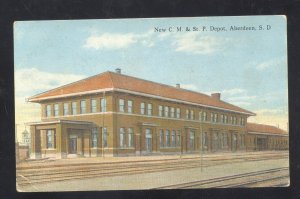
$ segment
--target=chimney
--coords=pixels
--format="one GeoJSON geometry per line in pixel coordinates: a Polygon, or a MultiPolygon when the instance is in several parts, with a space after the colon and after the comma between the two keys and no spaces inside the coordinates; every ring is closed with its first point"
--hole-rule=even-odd
{"type": "Polygon", "coordinates": [[[180,84],[178,82],[176,85],[176,88],[180,88],[180,84]]]}
{"type": "Polygon", "coordinates": [[[116,68],[115,71],[117,73],[121,74],[121,69],[120,68],[116,68]]]}
{"type": "Polygon", "coordinates": [[[214,100],[215,99],[220,100],[221,96],[221,93],[212,93],[211,96],[214,100]]]}

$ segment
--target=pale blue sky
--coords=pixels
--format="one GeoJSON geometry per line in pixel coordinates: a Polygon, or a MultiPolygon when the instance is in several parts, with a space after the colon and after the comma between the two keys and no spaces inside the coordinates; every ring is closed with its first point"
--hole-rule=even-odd
{"type": "Polygon", "coordinates": [[[16,97],[27,97],[60,85],[109,70],[113,71],[118,67],[122,68],[122,73],[166,84],[173,85],[180,83],[183,87],[205,93],[216,92],[222,92],[222,99],[229,102],[255,112],[260,112],[264,115],[272,115],[284,116],[279,123],[287,122],[287,69],[286,18],[282,16],[266,16],[244,17],[162,18],[158,19],[86,20],[40,21],[15,22],[14,31],[16,90],[16,97]],[[179,26],[183,28],[195,26],[199,27],[222,26],[226,27],[227,32],[186,32],[158,33],[153,31],[155,27],[166,28],[179,26]],[[245,26],[250,26],[271,25],[271,30],[253,31],[229,31],[230,26],[245,26]]]}

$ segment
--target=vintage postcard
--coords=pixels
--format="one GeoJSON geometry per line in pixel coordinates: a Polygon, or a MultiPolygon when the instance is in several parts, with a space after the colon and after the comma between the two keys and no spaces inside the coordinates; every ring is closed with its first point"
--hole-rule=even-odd
{"type": "Polygon", "coordinates": [[[16,162],[16,189],[20,192],[81,191],[171,189],[189,189],[249,187],[280,187],[289,186],[289,142],[287,64],[287,27],[286,16],[270,16],[157,18],[80,20],[18,21],[14,23],[16,162]]]}

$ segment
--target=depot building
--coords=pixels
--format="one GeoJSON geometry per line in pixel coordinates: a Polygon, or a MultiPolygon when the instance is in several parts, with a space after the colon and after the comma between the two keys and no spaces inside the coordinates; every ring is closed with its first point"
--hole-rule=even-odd
{"type": "MultiPolygon", "coordinates": [[[[251,132],[250,139],[247,129],[247,118],[256,115],[252,112],[221,100],[221,93],[215,93],[208,95],[180,88],[179,84],[172,86],[158,83],[122,74],[119,68],[114,72],[106,72],[44,92],[29,98],[29,102],[39,103],[41,107],[41,121],[29,123],[31,136],[31,158],[52,157],[57,158],[80,157],[115,156],[128,156],[152,154],[169,154],[209,152],[229,152],[264,149],[263,147],[257,147],[257,143],[264,146],[261,142],[265,135],[251,132]]],[[[276,137],[280,139],[287,138],[283,133],[276,137]]]]}

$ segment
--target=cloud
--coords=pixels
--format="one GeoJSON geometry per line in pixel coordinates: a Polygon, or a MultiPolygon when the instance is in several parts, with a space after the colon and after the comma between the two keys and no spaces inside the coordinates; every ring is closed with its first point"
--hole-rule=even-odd
{"type": "Polygon", "coordinates": [[[41,116],[40,109],[40,105],[35,103],[31,103],[25,102],[25,98],[38,93],[79,80],[85,78],[85,76],[72,74],[52,73],[47,72],[39,70],[35,68],[30,68],[28,69],[20,69],[15,71],[15,120],[17,128],[17,134],[19,141],[22,132],[25,128],[24,123],[41,120],[41,116]]]}
{"type": "Polygon", "coordinates": [[[191,90],[198,91],[198,87],[196,85],[192,84],[181,84],[180,87],[186,89],[191,90]]]}
{"type": "Polygon", "coordinates": [[[127,33],[128,34],[109,33],[105,33],[98,35],[93,35],[87,38],[83,47],[88,48],[97,49],[95,50],[102,49],[112,49],[112,50],[128,48],[130,46],[136,43],[140,43],[146,47],[150,47],[154,46],[154,42],[150,38],[152,35],[154,33],[149,31],[141,34],[127,33]]]}
{"type": "MultiPolygon", "coordinates": [[[[257,97],[257,96],[252,95],[248,95],[248,93],[245,89],[239,88],[233,88],[229,89],[226,89],[221,91],[221,99],[222,99],[227,102],[228,102],[237,106],[242,106],[242,107],[246,106],[247,107],[251,106],[257,97]]],[[[206,92],[207,94],[212,93],[217,93],[215,92],[206,92]]],[[[217,92],[219,92],[218,90],[217,92]]]]}
{"type": "Polygon", "coordinates": [[[226,89],[222,91],[222,94],[226,95],[230,95],[231,97],[231,95],[242,94],[246,92],[246,90],[239,88],[235,88],[231,89],[227,89],[226,91],[226,89]]]}
{"type": "Polygon", "coordinates": [[[173,37],[175,41],[172,44],[176,46],[175,51],[181,52],[185,52],[195,54],[210,54],[219,51],[225,50],[225,44],[231,39],[218,37],[210,36],[203,36],[198,33],[192,32],[194,33],[187,33],[180,35],[176,35],[173,37]]]}
{"type": "Polygon", "coordinates": [[[286,66],[287,64],[286,59],[285,59],[281,57],[282,58],[277,58],[266,61],[261,63],[256,66],[256,69],[260,71],[270,68],[274,68],[280,66],[286,66]]]}
{"type": "Polygon", "coordinates": [[[87,48],[91,48],[98,49],[102,48],[113,49],[117,49],[126,48],[132,44],[137,42],[137,40],[134,34],[113,34],[105,33],[98,36],[91,36],[87,38],[84,47],[87,48]]]}
{"type": "Polygon", "coordinates": [[[283,107],[278,107],[280,108],[268,109],[259,109],[252,112],[255,112],[257,115],[254,117],[250,117],[248,120],[248,122],[252,122],[266,124],[275,126],[279,126],[279,128],[286,130],[288,129],[288,112],[287,108],[283,107]]]}
{"type": "Polygon", "coordinates": [[[35,68],[31,68],[27,69],[20,69],[15,71],[15,91],[16,95],[25,97],[26,95],[30,95],[35,94],[38,92],[45,91],[66,84],[85,78],[85,76],[81,75],[70,74],[56,73],[51,73],[42,71],[35,68]]]}
{"type": "Polygon", "coordinates": [[[288,112],[286,108],[280,107],[279,108],[271,109],[260,109],[255,111],[257,114],[268,115],[280,114],[281,115],[287,115],[288,112]]]}

